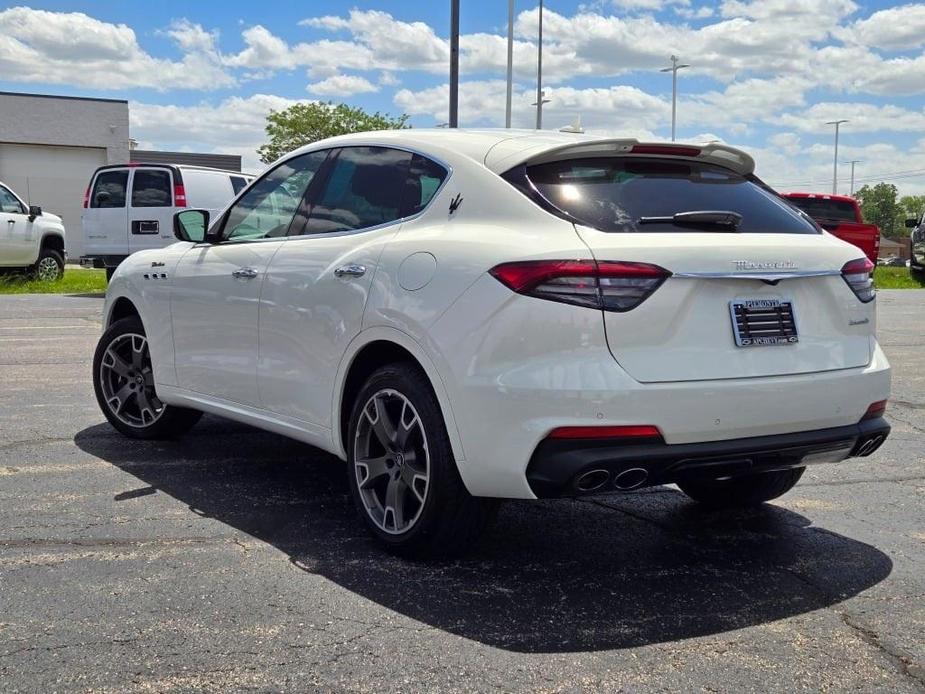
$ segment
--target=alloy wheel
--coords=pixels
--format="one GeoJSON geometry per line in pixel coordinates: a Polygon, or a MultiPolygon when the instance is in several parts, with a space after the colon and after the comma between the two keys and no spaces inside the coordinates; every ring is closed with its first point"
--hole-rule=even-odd
{"type": "Polygon", "coordinates": [[[114,338],[107,348],[101,361],[99,378],[104,398],[113,415],[127,425],[138,428],[150,426],[162,416],[166,407],[155,395],[153,372],[146,336],[135,333],[125,333],[114,338]]]}
{"type": "Polygon", "coordinates": [[[60,270],[58,264],[54,258],[50,257],[43,257],[38,263],[36,267],[36,277],[42,281],[52,281],[58,279],[60,270]]]}
{"type": "Polygon", "coordinates": [[[362,503],[368,516],[381,531],[396,535],[404,533],[414,526],[423,511],[430,482],[430,461],[427,439],[420,416],[408,398],[394,389],[382,389],[367,400],[361,412],[354,443],[354,471],[362,503]]]}

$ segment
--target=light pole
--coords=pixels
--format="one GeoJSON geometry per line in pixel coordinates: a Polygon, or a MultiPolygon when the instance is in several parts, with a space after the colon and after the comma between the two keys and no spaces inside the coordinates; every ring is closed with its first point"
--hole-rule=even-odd
{"type": "Polygon", "coordinates": [[[542,34],[543,12],[543,0],[539,0],[538,48],[537,65],[537,93],[536,102],[531,105],[536,105],[536,130],[542,129],[542,105],[549,102],[544,99],[544,92],[542,88],[542,34]]]}
{"type": "Polygon", "coordinates": [[[449,115],[449,128],[458,128],[458,92],[459,70],[459,0],[451,0],[450,74],[449,115]]]}
{"type": "Polygon", "coordinates": [[[676,114],[677,92],[677,71],[691,66],[688,64],[678,64],[679,58],[675,55],[671,55],[670,59],[672,63],[671,67],[661,69],[660,72],[672,72],[672,113],[671,136],[671,140],[675,142],[676,130],[676,114]]]}
{"type": "Polygon", "coordinates": [[[833,195],[837,194],[838,166],[838,152],[839,130],[841,124],[844,123],[849,122],[848,119],[838,119],[838,120],[827,122],[826,124],[835,126],[834,158],[833,169],[833,188],[832,193],[833,195]]]}
{"type": "Polygon", "coordinates": [[[514,0],[509,0],[508,5],[508,26],[507,49],[507,74],[506,99],[505,128],[511,128],[512,108],[512,85],[513,63],[513,33],[514,11],[514,0]]]}
{"type": "Polygon", "coordinates": [[[851,160],[849,161],[843,162],[851,165],[850,192],[850,196],[854,197],[853,196],[854,192],[855,170],[855,166],[857,163],[861,163],[861,160],[851,160]]]}

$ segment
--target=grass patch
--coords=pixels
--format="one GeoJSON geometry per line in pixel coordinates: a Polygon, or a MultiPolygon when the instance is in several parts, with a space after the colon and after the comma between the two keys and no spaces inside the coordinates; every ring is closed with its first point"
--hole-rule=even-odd
{"type": "Polygon", "coordinates": [[[874,278],[875,286],[880,289],[920,289],[925,288],[925,278],[912,277],[908,267],[899,267],[877,266],[874,272],[874,278]]]}
{"type": "Polygon", "coordinates": [[[34,280],[23,274],[0,275],[0,294],[26,294],[30,293],[63,294],[105,293],[107,285],[106,281],[105,270],[65,269],[63,278],[58,281],[44,281],[34,280]]]}

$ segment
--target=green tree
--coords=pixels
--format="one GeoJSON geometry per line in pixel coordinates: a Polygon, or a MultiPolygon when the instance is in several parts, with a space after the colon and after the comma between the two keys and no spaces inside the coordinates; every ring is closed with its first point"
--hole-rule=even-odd
{"type": "Polygon", "coordinates": [[[925,195],[909,195],[900,198],[899,203],[902,209],[904,218],[912,218],[921,219],[922,213],[925,212],[925,195]]]}
{"type": "Polygon", "coordinates": [[[904,229],[903,223],[904,213],[897,199],[898,191],[895,185],[881,182],[873,186],[866,185],[856,192],[855,196],[860,204],[864,221],[868,223],[876,224],[884,236],[898,238],[904,229]]]}
{"type": "Polygon", "coordinates": [[[257,150],[262,163],[270,163],[287,153],[301,146],[326,138],[349,133],[378,130],[399,129],[407,127],[408,114],[396,118],[378,113],[369,114],[360,108],[331,102],[306,102],[296,104],[284,110],[270,113],[267,117],[266,132],[269,141],[257,150]]]}

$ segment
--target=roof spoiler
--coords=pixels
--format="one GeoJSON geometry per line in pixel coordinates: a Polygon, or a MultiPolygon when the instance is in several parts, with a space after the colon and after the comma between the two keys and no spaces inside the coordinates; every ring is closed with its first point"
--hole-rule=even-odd
{"type": "Polygon", "coordinates": [[[502,146],[495,147],[486,158],[486,165],[493,170],[502,172],[524,163],[535,164],[581,157],[610,156],[637,156],[695,160],[712,163],[732,170],[741,175],[746,176],[754,173],[755,163],[751,156],[740,150],[720,143],[697,144],[665,142],[641,142],[636,139],[613,139],[582,140],[558,146],[540,145],[524,149],[522,143],[515,152],[502,146]]]}

